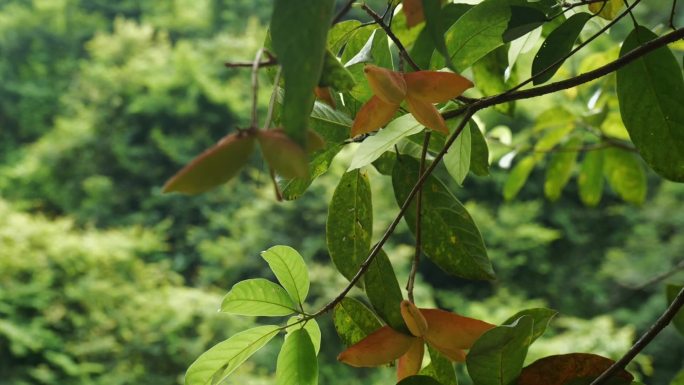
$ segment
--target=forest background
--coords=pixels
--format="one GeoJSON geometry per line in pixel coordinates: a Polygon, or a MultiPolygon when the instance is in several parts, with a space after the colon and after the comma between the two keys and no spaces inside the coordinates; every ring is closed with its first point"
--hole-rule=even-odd
{"type": "MultiPolygon", "coordinates": [[[[300,200],[276,203],[266,165],[255,156],[248,170],[227,186],[196,197],[160,194],[162,183],[180,167],[232,129],[249,123],[251,88],[248,70],[223,67],[225,60],[250,60],[264,40],[272,2],[265,0],[137,1],[71,0],[11,0],[0,3],[0,384],[182,384],[184,371],[200,352],[257,320],[217,313],[222,295],[240,278],[271,275],[258,253],[278,243],[298,249],[310,265],[313,303],[322,304],[346,283],[331,268],[324,238],[327,203],[346,164],[344,151],[329,172],[337,177],[320,177],[300,200]]],[[[417,286],[419,301],[499,323],[521,307],[546,306],[560,311],[546,335],[532,347],[528,359],[566,352],[587,351],[618,358],[666,306],[664,282],[684,282],[684,215],[677,214],[684,199],[684,186],[668,182],[647,171],[647,197],[642,205],[629,204],[607,189],[598,207],[585,207],[578,198],[576,185],[571,182],[557,201],[550,202],[543,197],[544,170],[535,170],[517,198],[505,202],[502,192],[509,170],[494,163],[490,178],[471,177],[455,192],[478,222],[499,278],[491,284],[451,278],[426,261],[418,274],[430,279],[431,286],[417,286]]],[[[684,365],[684,339],[670,326],[631,366],[648,384],[669,384],[684,365]]],[[[321,352],[321,384],[373,383],[391,379],[393,371],[357,371],[335,362],[343,344],[327,343],[321,352]]],[[[271,384],[278,346],[269,346],[234,374],[233,381],[247,384],[271,384]]],[[[486,129],[505,126],[514,134],[533,122],[543,109],[537,102],[517,104],[516,120],[501,114],[484,117],[486,129]]],[[[398,270],[405,271],[412,252],[409,230],[402,225],[386,249],[398,270]]],[[[396,211],[396,202],[375,193],[374,226],[381,232],[396,211]]],[[[651,1],[639,7],[640,19],[658,21],[668,1],[651,1]]],[[[321,319],[323,335],[335,335],[331,323],[321,319]]],[[[388,181],[372,185],[376,191],[392,189],[388,181]]],[[[261,92],[260,108],[265,109],[269,92],[261,92]]],[[[347,17],[368,19],[356,8],[347,17]]],[[[382,1],[368,1],[369,5],[382,9],[382,1]]]]}

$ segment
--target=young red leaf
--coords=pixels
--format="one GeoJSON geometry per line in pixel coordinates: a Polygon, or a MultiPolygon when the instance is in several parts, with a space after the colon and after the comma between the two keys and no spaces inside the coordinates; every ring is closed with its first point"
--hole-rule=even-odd
{"type": "Polygon", "coordinates": [[[451,358],[459,349],[469,349],[478,338],[486,331],[494,327],[494,325],[476,319],[465,317],[439,309],[420,309],[428,324],[428,331],[426,335],[426,341],[451,358]]]}
{"type": "Polygon", "coordinates": [[[389,122],[399,108],[399,104],[390,104],[383,101],[378,96],[374,96],[358,111],[351,129],[351,137],[354,137],[358,135],[375,131],[389,122]]]}
{"type": "Polygon", "coordinates": [[[400,104],[406,95],[407,91],[406,83],[402,75],[402,73],[389,70],[384,68],[369,64],[364,67],[364,72],[370,87],[374,94],[387,103],[394,104],[400,104]]]}
{"type": "Polygon", "coordinates": [[[403,0],[402,7],[404,13],[406,17],[408,27],[411,28],[424,20],[424,14],[423,9],[422,0],[403,0]]]}
{"type": "Polygon", "coordinates": [[[384,326],[357,343],[349,347],[338,356],[338,360],[352,366],[359,367],[372,367],[387,364],[395,360],[405,354],[409,349],[417,338],[396,331],[388,326],[384,326]]]}
{"type": "Polygon", "coordinates": [[[236,175],[241,168],[246,164],[254,146],[254,138],[252,134],[246,132],[230,134],[220,140],[217,144],[205,151],[194,159],[166,182],[162,190],[164,192],[178,192],[188,194],[199,194],[226,182],[236,175]]]}
{"type": "Polygon", "coordinates": [[[308,176],[308,158],[304,150],[287,136],[283,130],[279,129],[272,129],[274,130],[258,131],[257,135],[262,151],[264,157],[271,167],[280,175],[289,179],[299,177],[303,178],[308,176]]]}
{"type": "Polygon", "coordinates": [[[335,102],[332,96],[331,91],[329,87],[316,87],[314,90],[314,95],[315,93],[317,99],[327,104],[333,108],[333,109],[336,108],[335,102]]]}
{"type": "Polygon", "coordinates": [[[400,308],[401,314],[409,330],[414,336],[419,337],[423,337],[427,331],[428,325],[426,320],[415,305],[409,301],[403,300],[401,303],[400,308]]]}
{"type": "MultiPolygon", "coordinates": [[[[516,385],[564,385],[579,379],[588,380],[581,383],[588,383],[597,377],[613,364],[613,360],[593,354],[585,353],[573,353],[569,354],[556,355],[543,358],[536,361],[522,370],[516,385]]],[[[615,375],[611,384],[620,385],[622,384],[627,385],[632,384],[633,376],[625,370],[620,370],[615,375]]]]}
{"type": "Polygon", "coordinates": [[[406,98],[408,109],[419,123],[430,129],[441,132],[447,135],[450,134],[444,120],[434,105],[419,99],[409,96],[406,98]]]}
{"type": "Polygon", "coordinates": [[[465,77],[452,72],[430,71],[419,71],[404,74],[407,90],[407,96],[430,103],[442,103],[459,96],[466,90],[473,87],[473,83],[465,77]]]}
{"type": "Polygon", "coordinates": [[[422,363],[424,352],[424,342],[422,339],[416,338],[406,353],[399,358],[397,368],[397,381],[400,381],[406,377],[418,374],[420,370],[422,363]]]}

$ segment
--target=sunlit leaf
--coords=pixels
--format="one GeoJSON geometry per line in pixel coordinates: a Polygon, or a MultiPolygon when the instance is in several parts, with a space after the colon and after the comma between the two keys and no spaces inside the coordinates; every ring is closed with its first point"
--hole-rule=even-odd
{"type": "Polygon", "coordinates": [[[373,308],[380,317],[390,326],[396,330],[409,333],[401,314],[400,305],[403,299],[402,293],[396,275],[389,259],[385,252],[381,250],[371,263],[363,278],[366,294],[373,308]]]}
{"type": "Polygon", "coordinates": [[[471,126],[470,122],[468,127],[464,128],[449,150],[443,158],[444,165],[451,176],[459,185],[462,185],[470,169],[472,153],[471,136],[471,126]]]}
{"type": "Polygon", "coordinates": [[[523,316],[528,316],[532,318],[534,322],[533,333],[530,341],[533,342],[540,337],[541,337],[547,328],[550,322],[558,313],[557,311],[545,308],[533,308],[523,310],[510,317],[501,324],[506,325],[511,324],[523,316]]]}
{"type": "Polygon", "coordinates": [[[364,104],[362,108],[358,111],[351,129],[351,137],[375,131],[384,126],[389,122],[399,109],[399,104],[390,104],[383,101],[378,96],[373,96],[369,101],[364,104]]]}
{"type": "Polygon", "coordinates": [[[386,103],[393,104],[399,104],[405,98],[407,91],[407,85],[401,73],[390,70],[370,64],[364,66],[364,74],[373,93],[386,103]]]}
{"type": "Polygon", "coordinates": [[[282,316],[292,314],[295,308],[295,305],[285,289],[282,287],[268,280],[261,278],[243,280],[235,284],[223,299],[221,306],[221,311],[233,314],[243,315],[266,316],[282,316]]]}
{"type": "MultiPolygon", "coordinates": [[[[440,40],[444,43],[444,36],[449,27],[473,6],[469,4],[456,4],[450,3],[442,7],[439,13],[441,19],[439,25],[435,25],[429,18],[425,27],[419,34],[410,51],[410,55],[420,68],[430,68],[430,62],[434,51],[437,50],[443,57],[448,54],[445,42],[443,48],[446,53],[442,53],[441,49],[437,47],[438,42],[434,39],[440,40]]],[[[431,2],[434,0],[422,0],[426,2],[431,2]]]]}
{"type": "Polygon", "coordinates": [[[370,247],[370,238],[372,234],[372,227],[373,223],[371,193],[367,174],[358,169],[346,173],[342,176],[330,202],[326,227],[326,239],[328,251],[335,266],[342,275],[349,279],[355,275],[368,254],[370,247]]]}
{"type": "Polygon", "coordinates": [[[409,95],[406,99],[407,107],[409,111],[416,119],[420,123],[427,128],[440,132],[444,134],[448,134],[448,129],[444,120],[434,105],[428,102],[413,97],[409,95]]]}
{"type": "MultiPolygon", "coordinates": [[[[684,97],[684,79],[681,66],[667,47],[661,47],[639,58],[617,71],[617,91],[622,119],[632,141],[648,165],[664,178],[684,183],[684,97]]],[[[657,37],[654,33],[643,26],[632,31],[623,44],[620,52],[621,56],[657,37]]]]}
{"type": "Polygon", "coordinates": [[[603,18],[608,20],[612,20],[619,14],[625,3],[624,0],[606,0],[608,1],[590,3],[588,6],[590,11],[595,14],[597,14],[603,18]]]}
{"type": "Polygon", "coordinates": [[[296,329],[285,340],[277,359],[275,385],[318,385],[318,362],[314,348],[310,338],[308,332],[303,329],[296,329]]]}
{"type": "Polygon", "coordinates": [[[544,186],[544,191],[545,195],[549,200],[554,201],[560,198],[562,191],[569,181],[574,170],[579,149],[582,144],[581,138],[575,137],[567,141],[566,143],[559,147],[558,151],[552,154],[549,162],[546,168],[546,174],[544,186]]]}
{"type": "Polygon", "coordinates": [[[603,170],[603,151],[591,151],[586,153],[583,160],[577,181],[579,189],[579,196],[583,203],[588,206],[596,206],[600,201],[602,196],[604,183],[603,170]]]}
{"type": "Polygon", "coordinates": [[[246,164],[253,150],[254,144],[254,136],[248,133],[236,133],[225,137],[215,145],[198,156],[166,182],[163,188],[163,192],[179,192],[187,194],[199,194],[226,182],[237,174],[242,167],[246,164]]]}
{"type": "Polygon", "coordinates": [[[425,344],[422,339],[416,338],[405,354],[400,357],[397,364],[397,380],[400,381],[409,376],[416,375],[420,370],[422,364],[425,344]]]}
{"type": "Polygon", "coordinates": [[[208,385],[221,382],[240,366],[247,359],[266,344],[277,334],[280,329],[278,326],[270,325],[257,327],[235,334],[230,338],[216,345],[204,353],[188,368],[185,378],[185,385],[208,385]]]}
{"type": "Polygon", "coordinates": [[[262,258],[267,262],[280,283],[288,293],[294,302],[301,305],[306,299],[309,289],[309,277],[306,265],[301,255],[294,249],[288,246],[274,246],[261,253],[262,258]]]}
{"type": "MultiPolygon", "coordinates": [[[[575,383],[588,384],[611,366],[614,362],[613,360],[593,354],[585,353],[572,353],[570,354],[556,355],[542,358],[523,369],[517,382],[517,385],[563,385],[571,383],[575,383]]],[[[610,385],[629,385],[633,379],[633,376],[624,370],[620,370],[612,377],[610,385]]]]}
{"type": "Polygon", "coordinates": [[[509,174],[504,185],[503,194],[505,199],[508,200],[515,198],[524,185],[538,160],[538,157],[534,155],[528,155],[517,163],[513,168],[509,174]]]}
{"type": "Polygon", "coordinates": [[[473,83],[468,79],[458,74],[444,71],[418,71],[404,74],[408,96],[417,99],[430,103],[442,103],[459,96],[466,90],[473,87],[473,83]]]}
{"type": "Polygon", "coordinates": [[[294,325],[285,329],[287,333],[285,338],[287,338],[291,335],[294,330],[304,329],[308,333],[311,341],[314,347],[315,353],[318,355],[320,349],[321,341],[321,331],[319,326],[315,319],[310,319],[305,322],[296,323],[300,319],[297,317],[292,317],[287,321],[287,325],[294,325]]]}
{"type": "Polygon", "coordinates": [[[351,346],[338,355],[338,360],[352,366],[359,367],[371,367],[383,365],[391,362],[397,359],[408,350],[417,338],[396,331],[388,326],[384,326],[371,334],[359,342],[351,346]]]}
{"type": "Polygon", "coordinates": [[[348,41],[358,29],[361,24],[361,22],[357,20],[346,20],[337,23],[328,30],[327,45],[328,49],[335,55],[338,55],[348,41]]]}
{"type": "MultiPolygon", "coordinates": [[[[391,70],[393,69],[392,56],[389,47],[388,39],[386,33],[381,29],[375,29],[368,35],[364,33],[358,33],[359,37],[367,36],[367,40],[358,53],[346,62],[345,65],[355,78],[356,83],[350,93],[353,98],[363,103],[372,97],[373,93],[368,83],[365,78],[364,70],[366,63],[371,63],[377,66],[391,70]]],[[[345,53],[349,50],[353,48],[349,46],[345,49],[345,53]]]]}
{"type": "Polygon", "coordinates": [[[604,154],[603,171],[608,183],[615,192],[625,201],[636,204],[641,204],[645,199],[647,190],[646,175],[641,163],[636,155],[630,152],[621,149],[611,148],[603,150],[604,154]]]}
{"type": "Polygon", "coordinates": [[[427,321],[416,306],[411,302],[406,300],[402,300],[400,305],[401,315],[406,325],[409,330],[414,336],[421,337],[425,336],[428,328],[427,321]]]}
{"type": "Polygon", "coordinates": [[[375,135],[364,140],[356,151],[351,162],[350,170],[356,169],[370,164],[381,156],[385,152],[392,149],[400,140],[423,130],[424,128],[412,115],[406,114],[394,120],[381,130],[375,135]]]}
{"type": "Polygon", "coordinates": [[[345,345],[349,346],[358,342],[375,331],[382,327],[382,325],[370,309],[369,309],[361,302],[352,298],[346,297],[335,306],[333,313],[333,323],[336,330],[345,345]]]}

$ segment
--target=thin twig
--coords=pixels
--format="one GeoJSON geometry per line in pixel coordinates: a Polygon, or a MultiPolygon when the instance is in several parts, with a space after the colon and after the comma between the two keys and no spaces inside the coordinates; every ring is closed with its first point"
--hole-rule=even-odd
{"type": "Polygon", "coordinates": [[[419,66],[416,63],[411,57],[401,42],[393,32],[389,26],[383,21],[382,17],[370,8],[364,3],[360,6],[386,33],[390,39],[394,42],[398,49],[400,54],[409,65],[415,70],[420,70],[419,66]]]}
{"type": "Polygon", "coordinates": [[[331,24],[335,24],[339,22],[346,14],[351,8],[353,4],[356,0],[348,0],[348,1],[341,9],[337,14],[333,20],[331,24]]]}
{"type": "Polygon", "coordinates": [[[678,312],[684,305],[684,287],[678,294],[674,300],[666,310],[656,321],[623,356],[623,357],[612,365],[589,385],[599,385],[604,384],[614,375],[621,370],[624,370],[627,365],[669,324],[678,312]]]}
{"type": "Polygon", "coordinates": [[[669,270],[665,272],[659,274],[638,285],[634,286],[628,286],[627,288],[631,290],[641,290],[656,283],[660,282],[668,278],[682,270],[684,270],[684,259],[674,266],[669,270]]]}
{"type": "MultiPolygon", "coordinates": [[[[246,67],[250,68],[254,66],[254,62],[253,61],[251,62],[226,62],[225,61],[224,66],[230,68],[235,68],[246,67]]],[[[273,57],[272,57],[267,60],[259,63],[258,62],[258,67],[263,68],[261,67],[266,67],[273,66],[278,64],[277,59],[273,57]]]]}
{"type": "Polygon", "coordinates": [[[598,3],[603,2],[605,7],[606,0],[579,0],[581,1],[574,2],[570,2],[566,1],[561,4],[561,6],[567,10],[569,10],[579,6],[588,5],[595,3],[598,3]]]}
{"type": "Polygon", "coordinates": [[[631,18],[635,29],[639,27],[639,25],[633,13],[627,0],[623,0],[623,4],[624,3],[631,18]]]}
{"type": "Polygon", "coordinates": [[[256,129],[258,125],[258,72],[260,65],[261,59],[264,49],[260,48],[257,52],[254,59],[252,67],[252,85],[253,97],[252,104],[251,127],[252,129],[256,129]]]}
{"type": "Polygon", "coordinates": [[[669,25],[672,30],[676,30],[676,28],[674,24],[674,21],[676,9],[677,0],[673,0],[672,4],[671,13],[670,11],[669,25]]]}
{"type": "MultiPolygon", "coordinates": [[[[415,236],[415,252],[406,288],[408,296],[410,302],[414,303],[414,293],[413,295],[415,281],[415,277],[417,273],[422,251],[422,194],[423,190],[422,185],[418,190],[416,198],[416,213],[415,236]]],[[[429,146],[431,134],[431,132],[426,130],[420,160],[419,173],[419,177],[421,177],[425,169],[426,158],[429,146]]]]}

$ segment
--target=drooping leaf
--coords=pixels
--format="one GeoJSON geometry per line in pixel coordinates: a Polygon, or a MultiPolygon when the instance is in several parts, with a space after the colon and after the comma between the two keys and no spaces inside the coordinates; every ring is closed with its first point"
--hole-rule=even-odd
{"type": "MultiPolygon", "coordinates": [[[[444,42],[444,35],[451,25],[470,9],[473,6],[469,4],[455,4],[451,3],[445,5],[440,11],[441,22],[437,25],[431,24],[429,19],[425,28],[419,34],[410,51],[410,55],[420,68],[429,68],[432,55],[436,49],[441,53],[436,45],[435,37],[444,42]],[[434,30],[435,26],[439,28],[436,35],[434,30]]],[[[444,48],[446,51],[446,44],[444,48]]]]}
{"type": "Polygon", "coordinates": [[[185,376],[185,385],[209,385],[220,382],[227,377],[247,359],[272,339],[278,332],[280,328],[274,325],[266,325],[253,328],[236,334],[224,341],[216,345],[201,355],[195,361],[188,369],[185,376]]]}
{"type": "Polygon", "coordinates": [[[333,324],[338,334],[346,346],[350,346],[360,341],[375,331],[382,327],[382,325],[370,309],[369,309],[361,302],[352,298],[346,297],[335,306],[333,313],[333,324]]]}
{"type": "Polygon", "coordinates": [[[285,289],[295,303],[301,305],[306,299],[310,286],[308,271],[305,263],[301,255],[294,249],[288,246],[280,246],[274,246],[261,253],[262,258],[267,262],[280,283],[285,289]]]}
{"type": "MultiPolygon", "coordinates": [[[[469,214],[463,206],[443,184],[431,175],[426,181],[423,187],[423,213],[422,217],[423,239],[423,251],[435,264],[448,273],[470,279],[494,279],[494,273],[485,248],[480,232],[469,214]]],[[[408,156],[400,156],[394,166],[392,179],[396,198],[399,205],[403,204],[418,179],[419,165],[418,161],[408,156]]],[[[415,232],[416,216],[416,207],[414,199],[407,211],[405,217],[406,222],[411,230],[415,232]]]]}
{"type": "Polygon", "coordinates": [[[499,326],[487,332],[475,342],[466,359],[468,372],[475,383],[479,385],[509,385],[520,374],[527,351],[532,340],[534,320],[529,316],[523,316],[514,323],[510,325],[499,326]]]}
{"type": "Polygon", "coordinates": [[[377,159],[385,152],[392,149],[400,140],[423,130],[423,126],[410,114],[406,114],[392,121],[375,135],[364,140],[354,154],[349,170],[353,170],[368,165],[377,159]]]}
{"type": "Polygon", "coordinates": [[[409,333],[404,321],[400,309],[400,305],[403,299],[402,293],[395,273],[387,254],[381,250],[371,263],[363,278],[366,294],[373,308],[382,320],[396,330],[409,333]]]}
{"type": "Polygon", "coordinates": [[[485,176],[489,175],[489,151],[487,143],[483,134],[480,130],[475,122],[472,119],[469,123],[469,125],[471,136],[471,151],[470,168],[473,173],[479,176],[485,176]]]}
{"type": "Polygon", "coordinates": [[[536,44],[542,34],[542,28],[537,28],[532,31],[511,42],[509,47],[507,59],[508,59],[508,65],[513,68],[518,59],[521,54],[529,52],[536,47],[536,44]]]}
{"type": "MultiPolygon", "coordinates": [[[[678,294],[684,286],[678,285],[667,285],[666,289],[668,304],[673,302],[678,294]]],[[[679,310],[672,322],[676,329],[684,336],[684,310],[679,310]]]]}
{"type": "Polygon", "coordinates": [[[443,384],[438,381],[432,377],[424,375],[416,375],[414,376],[410,376],[405,378],[396,384],[399,385],[446,385],[448,384],[443,384]]]}
{"type": "Polygon", "coordinates": [[[428,0],[422,0],[422,7],[426,22],[424,30],[428,33],[437,52],[439,52],[445,60],[447,67],[454,69],[453,65],[447,49],[444,37],[444,33],[449,27],[449,17],[443,14],[442,1],[428,0]]]}
{"type": "Polygon", "coordinates": [[[503,193],[505,200],[512,200],[517,195],[524,185],[533,169],[539,158],[534,155],[528,155],[517,163],[513,168],[509,174],[504,185],[503,193]]]}
{"type": "MultiPolygon", "coordinates": [[[[681,67],[670,50],[665,46],[648,53],[617,71],[617,91],[622,119],[631,139],[646,162],[655,172],[667,179],[684,183],[684,97],[684,80],[681,67]]],[[[654,33],[644,27],[638,27],[625,39],[620,52],[621,56],[657,37],[654,33]]]]}
{"type": "Polygon", "coordinates": [[[233,314],[243,315],[264,316],[282,316],[292,314],[295,310],[295,305],[285,289],[282,287],[268,280],[261,278],[243,280],[235,284],[223,299],[221,306],[221,311],[233,314]]]}
{"type": "Polygon", "coordinates": [[[384,126],[392,120],[399,108],[399,104],[391,104],[385,102],[377,96],[373,96],[370,100],[363,105],[356,115],[351,131],[351,137],[355,137],[359,135],[369,133],[375,131],[384,126]]]}
{"type": "Polygon", "coordinates": [[[313,91],[319,81],[323,67],[326,45],[327,33],[332,15],[334,0],[323,0],[312,2],[305,0],[275,0],[270,26],[270,32],[273,49],[282,68],[283,77],[285,81],[285,91],[281,121],[287,136],[300,146],[305,147],[307,138],[308,120],[315,98],[313,91]],[[292,23],[296,20],[297,28],[292,28],[292,23]]]}
{"type": "Polygon", "coordinates": [[[607,0],[602,2],[595,2],[588,5],[589,9],[592,13],[597,14],[603,18],[608,20],[612,20],[619,14],[621,9],[625,5],[624,0],[607,0]]]}
{"type": "Polygon", "coordinates": [[[474,342],[480,338],[483,334],[495,326],[489,323],[476,319],[466,317],[439,309],[425,309],[421,308],[420,311],[426,320],[428,325],[428,329],[425,338],[429,344],[453,361],[463,361],[465,357],[463,349],[468,349],[472,347],[474,342]]]}
{"type": "Polygon", "coordinates": [[[425,318],[420,312],[418,308],[411,302],[407,300],[403,300],[400,304],[401,315],[408,329],[412,335],[419,337],[424,337],[427,332],[428,327],[427,322],[425,318]]]}
{"type": "Polygon", "coordinates": [[[407,377],[418,374],[422,365],[425,347],[424,341],[420,338],[416,338],[405,354],[400,357],[397,363],[397,380],[400,381],[407,377]]]}
{"type": "Polygon", "coordinates": [[[406,95],[407,91],[407,85],[402,74],[391,70],[370,64],[366,64],[364,67],[364,73],[368,83],[374,95],[378,96],[383,102],[391,104],[398,104],[402,102],[406,95]]]}
{"type": "Polygon", "coordinates": [[[466,127],[457,138],[449,150],[442,159],[449,174],[459,185],[462,185],[470,169],[470,164],[472,155],[471,132],[470,125],[467,129],[466,127]]]}
{"type": "MultiPolygon", "coordinates": [[[[523,369],[518,380],[516,385],[552,385],[579,384],[588,384],[611,366],[614,362],[613,360],[593,354],[585,353],[569,353],[571,354],[556,355],[545,357],[540,359],[523,369]]],[[[630,385],[634,377],[624,369],[616,373],[612,378],[610,382],[611,385],[630,385]]]]}
{"type": "Polygon", "coordinates": [[[278,356],[276,370],[276,377],[275,381],[276,385],[318,385],[318,362],[313,344],[309,336],[308,332],[303,329],[296,329],[286,338],[284,343],[278,356]]]}
{"type": "Polygon", "coordinates": [[[523,316],[528,316],[532,318],[534,322],[533,333],[531,339],[531,343],[543,335],[550,322],[558,313],[557,311],[545,308],[534,308],[523,310],[510,317],[501,324],[506,325],[511,324],[523,316]]]}
{"type": "Polygon", "coordinates": [[[257,137],[264,157],[270,166],[280,175],[286,178],[304,178],[308,177],[308,158],[306,153],[302,147],[295,142],[286,134],[284,130],[276,129],[258,131],[257,137]]]}
{"type": "Polygon", "coordinates": [[[361,264],[367,256],[370,248],[370,238],[372,234],[372,222],[373,224],[371,194],[369,181],[366,173],[358,169],[346,173],[342,176],[330,202],[326,227],[326,240],[329,253],[335,266],[342,275],[350,280],[357,272],[361,264]]]}
{"type": "Polygon", "coordinates": [[[580,198],[585,205],[590,206],[596,206],[600,201],[602,196],[604,183],[603,170],[603,151],[590,151],[585,154],[577,181],[578,181],[579,193],[580,198]]]}
{"type": "Polygon", "coordinates": [[[563,62],[553,65],[553,64],[567,55],[572,49],[580,33],[589,19],[593,16],[588,13],[578,13],[573,15],[557,28],[553,30],[546,39],[537,53],[532,64],[532,76],[537,75],[543,71],[548,67],[552,67],[540,75],[534,78],[533,85],[541,84],[549,80],[557,71],[561,66],[563,62]]]}
{"type": "Polygon", "coordinates": [[[421,370],[419,374],[429,376],[436,380],[441,384],[446,385],[457,385],[458,383],[454,367],[450,360],[429,345],[428,346],[428,350],[430,357],[430,364],[421,370]]]}
{"type": "Polygon", "coordinates": [[[582,144],[581,138],[573,137],[560,147],[558,152],[553,153],[547,166],[544,188],[545,195],[549,200],[554,201],[560,198],[562,191],[570,179],[575,166],[579,148],[582,144]]]}
{"type": "Polygon", "coordinates": [[[253,150],[254,144],[254,136],[248,133],[235,133],[225,137],[215,145],[198,156],[166,182],[163,188],[162,192],[179,192],[187,194],[199,194],[226,182],[237,174],[246,163],[253,150]]]}
{"type": "Polygon", "coordinates": [[[296,323],[300,319],[297,317],[292,317],[287,321],[287,325],[294,325],[285,329],[287,333],[285,337],[287,338],[291,335],[293,331],[300,329],[305,330],[309,335],[311,341],[314,347],[316,355],[318,355],[320,349],[321,341],[321,331],[319,326],[315,319],[310,319],[303,323],[296,323]]]}
{"type": "Polygon", "coordinates": [[[406,99],[406,104],[407,108],[417,121],[427,128],[445,134],[449,132],[445,121],[433,104],[417,98],[408,95],[406,99]]]}
{"type": "Polygon", "coordinates": [[[338,360],[352,366],[359,367],[373,367],[387,364],[397,359],[406,352],[417,338],[396,331],[389,326],[383,326],[362,340],[346,349],[338,356],[338,360]]]}
{"type": "Polygon", "coordinates": [[[645,172],[640,161],[635,154],[621,149],[613,148],[608,148],[604,150],[603,172],[611,188],[625,201],[636,204],[641,204],[645,200],[647,188],[645,172]]]}

